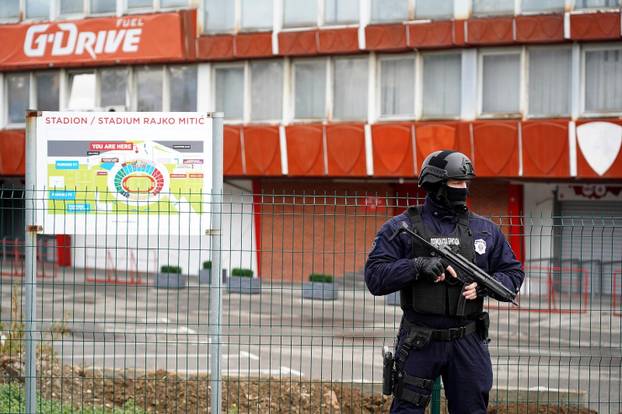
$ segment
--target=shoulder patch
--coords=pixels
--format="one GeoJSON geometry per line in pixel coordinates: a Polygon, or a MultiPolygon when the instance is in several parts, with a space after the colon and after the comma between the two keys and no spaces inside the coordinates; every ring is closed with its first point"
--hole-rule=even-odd
{"type": "Polygon", "coordinates": [[[483,239],[476,239],[474,242],[474,248],[477,254],[481,255],[485,254],[487,245],[486,246],[486,241],[483,239]]]}

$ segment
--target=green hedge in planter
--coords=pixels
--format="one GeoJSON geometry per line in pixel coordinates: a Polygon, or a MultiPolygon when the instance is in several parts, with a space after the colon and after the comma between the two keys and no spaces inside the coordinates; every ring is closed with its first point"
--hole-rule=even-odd
{"type": "Polygon", "coordinates": [[[202,265],[202,267],[204,270],[208,270],[212,268],[212,262],[210,261],[204,261],[202,265]]]}
{"type": "Polygon", "coordinates": [[[165,265],[161,267],[161,273],[181,274],[183,272],[182,271],[181,267],[177,266],[175,266],[165,265]]]}
{"type": "Polygon", "coordinates": [[[244,277],[252,277],[254,273],[251,269],[241,268],[233,268],[231,271],[231,276],[244,277]]]}
{"type": "Polygon", "coordinates": [[[331,275],[323,274],[318,274],[314,273],[309,276],[309,280],[310,282],[329,283],[333,283],[335,278],[331,275]]]}

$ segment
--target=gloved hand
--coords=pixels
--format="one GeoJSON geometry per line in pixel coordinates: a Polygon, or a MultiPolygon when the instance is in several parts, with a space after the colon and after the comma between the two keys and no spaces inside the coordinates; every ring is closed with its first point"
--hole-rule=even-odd
{"type": "Polygon", "coordinates": [[[445,271],[447,266],[443,261],[443,260],[437,257],[418,257],[413,259],[413,263],[416,271],[416,276],[418,280],[427,280],[435,282],[445,271]]]}

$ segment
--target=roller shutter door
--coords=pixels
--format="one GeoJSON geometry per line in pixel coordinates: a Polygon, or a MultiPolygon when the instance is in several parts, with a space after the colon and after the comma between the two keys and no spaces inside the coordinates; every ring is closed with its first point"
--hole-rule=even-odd
{"type": "Polygon", "coordinates": [[[561,237],[561,277],[558,290],[575,293],[588,291],[591,295],[611,295],[615,291],[619,295],[622,289],[622,202],[609,201],[603,202],[571,201],[561,202],[561,228],[559,233],[561,237]]]}

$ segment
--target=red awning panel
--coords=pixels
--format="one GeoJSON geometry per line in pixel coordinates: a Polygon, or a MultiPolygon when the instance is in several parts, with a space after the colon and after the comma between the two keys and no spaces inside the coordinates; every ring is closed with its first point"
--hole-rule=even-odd
{"type": "Polygon", "coordinates": [[[293,176],[320,176],[325,175],[324,161],[323,126],[319,124],[317,125],[293,125],[286,128],[287,155],[288,165],[288,175],[293,176]]]}
{"type": "Polygon", "coordinates": [[[454,122],[425,122],[415,124],[415,130],[416,152],[417,156],[416,163],[416,171],[418,171],[420,166],[429,153],[440,150],[457,150],[471,157],[471,149],[468,123],[454,122]]]}
{"type": "Polygon", "coordinates": [[[273,176],[282,174],[280,151],[280,147],[279,130],[278,126],[244,126],[243,131],[244,152],[246,163],[246,175],[253,175],[273,176]]]}
{"type": "Polygon", "coordinates": [[[244,172],[242,158],[241,128],[237,126],[228,126],[230,125],[224,127],[223,135],[223,170],[225,175],[243,175],[244,172]]]}
{"type": "Polygon", "coordinates": [[[335,124],[326,127],[327,154],[328,162],[328,175],[333,176],[366,176],[365,136],[363,124],[335,124]]]}
{"type": "Polygon", "coordinates": [[[239,34],[234,37],[234,56],[242,58],[249,58],[268,57],[272,56],[272,32],[262,32],[260,33],[243,33],[239,34]]]}
{"type": "Polygon", "coordinates": [[[318,53],[347,53],[356,52],[359,50],[358,39],[358,28],[342,28],[340,29],[321,29],[318,33],[318,53]]]}
{"type": "Polygon", "coordinates": [[[474,164],[476,175],[482,177],[514,177],[518,176],[519,170],[518,121],[481,121],[483,122],[473,122],[474,164]]]}
{"type": "Polygon", "coordinates": [[[569,161],[568,134],[568,120],[561,120],[559,121],[527,121],[522,123],[523,176],[528,177],[566,177],[570,176],[569,161]]]}
{"type": "Polygon", "coordinates": [[[516,40],[521,43],[536,43],[557,42],[564,41],[564,14],[553,14],[551,15],[523,15],[515,17],[516,27],[516,40]]]}
{"type": "Polygon", "coordinates": [[[371,50],[403,50],[407,48],[407,32],[408,28],[400,23],[398,24],[392,24],[372,25],[365,27],[366,41],[366,49],[371,50]]]}
{"type": "Polygon", "coordinates": [[[415,167],[413,159],[413,123],[400,123],[398,124],[381,124],[372,126],[372,145],[374,168],[374,176],[383,177],[412,177],[415,173],[415,167]]]}
{"type": "Polygon", "coordinates": [[[455,26],[454,22],[450,21],[437,21],[439,22],[420,23],[407,25],[409,33],[408,40],[408,46],[414,48],[432,48],[452,46],[455,42],[454,34],[455,26]]]}
{"type": "Polygon", "coordinates": [[[317,30],[303,30],[305,31],[281,32],[278,34],[279,54],[290,56],[303,55],[315,55],[318,53],[317,46],[317,30]]]}
{"type": "Polygon", "coordinates": [[[468,43],[474,45],[488,45],[509,44],[514,41],[514,26],[512,17],[501,17],[497,18],[473,19],[468,20],[467,26],[468,38],[468,43]]]}
{"type": "Polygon", "coordinates": [[[9,176],[25,176],[25,130],[0,130],[0,175],[9,176]]]}
{"type": "Polygon", "coordinates": [[[570,16],[570,20],[571,36],[572,40],[598,40],[619,39],[621,35],[620,26],[620,12],[606,12],[604,13],[574,14],[570,16]]]}

